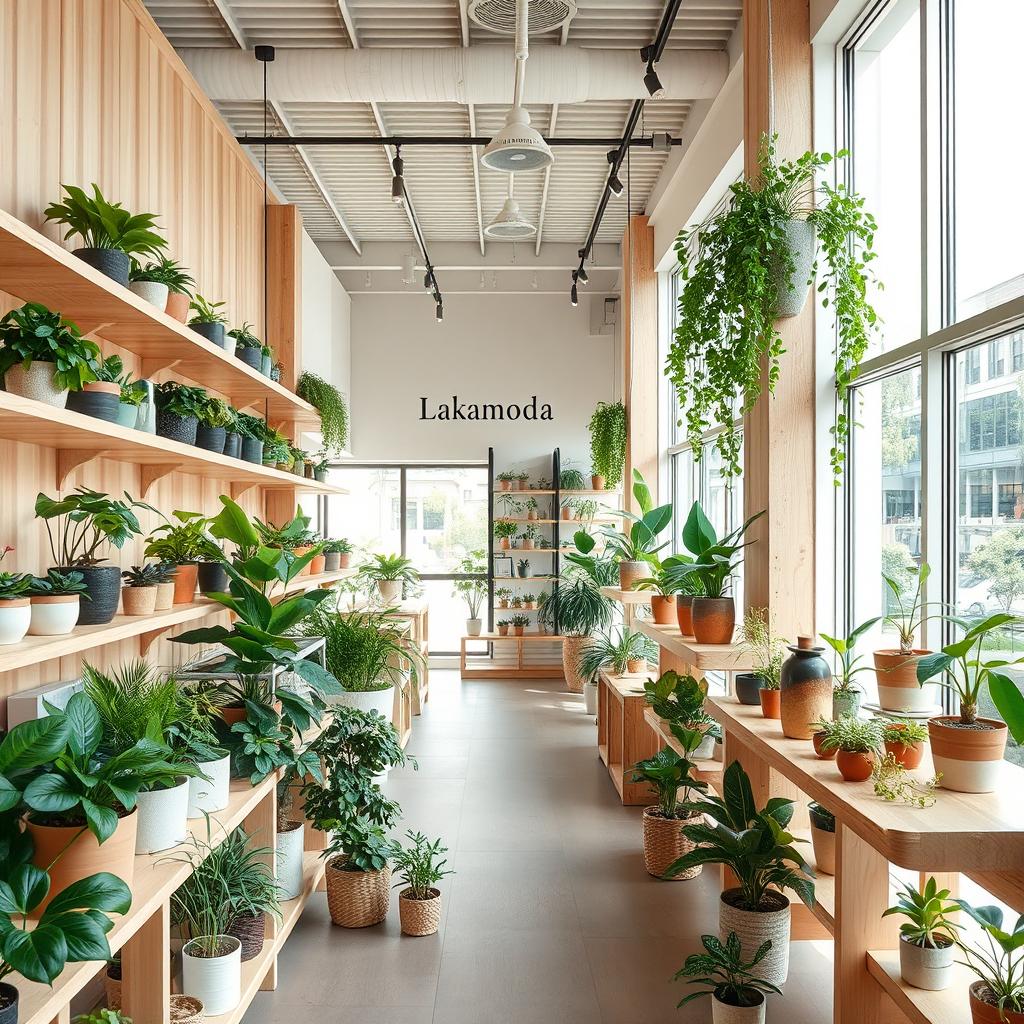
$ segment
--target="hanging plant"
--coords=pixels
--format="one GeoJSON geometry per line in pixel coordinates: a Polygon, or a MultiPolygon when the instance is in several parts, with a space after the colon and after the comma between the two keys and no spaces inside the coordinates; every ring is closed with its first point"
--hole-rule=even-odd
{"type": "Polygon", "coordinates": [[[349,421],[349,412],[345,399],[335,387],[317,375],[305,370],[297,382],[296,393],[298,397],[308,402],[318,410],[321,420],[321,430],[324,450],[340,453],[345,447],[348,439],[349,421]]]}
{"type": "Polygon", "coordinates": [[[859,195],[814,179],[833,162],[833,154],[808,152],[795,161],[777,162],[774,136],[763,135],[756,181],[742,180],[732,185],[730,206],[709,223],[679,236],[675,246],[683,285],[678,304],[679,319],[665,368],[676,389],[685,415],[687,437],[697,460],[702,456],[705,433],[714,426],[722,428],[714,442],[722,458],[722,476],[739,477],[742,439],[735,420],[753,409],[765,386],[773,393],[779,378],[783,343],[776,321],[780,314],[798,312],[806,289],[816,281],[823,306],[832,308],[836,324],[835,369],[837,406],[830,459],[837,486],[841,479],[850,424],[844,408],[849,390],[879,319],[867,298],[868,285],[875,281],[871,268],[875,223],[859,195]],[[808,259],[800,266],[798,242],[804,233],[808,259]]]}
{"type": "Polygon", "coordinates": [[[596,475],[604,477],[608,488],[614,488],[621,480],[625,461],[627,428],[626,413],[623,404],[600,402],[594,412],[589,423],[591,438],[592,471],[596,475]]]}

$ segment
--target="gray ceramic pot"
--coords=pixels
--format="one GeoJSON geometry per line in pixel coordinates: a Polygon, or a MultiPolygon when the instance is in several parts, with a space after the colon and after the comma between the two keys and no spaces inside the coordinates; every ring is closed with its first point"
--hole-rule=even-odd
{"type": "Polygon", "coordinates": [[[245,347],[236,347],[235,353],[238,359],[255,370],[262,371],[262,353],[259,348],[245,347]]]}
{"type": "Polygon", "coordinates": [[[116,282],[127,288],[129,283],[130,260],[127,254],[117,249],[97,248],[80,248],[72,251],[73,255],[116,282]]]}
{"type": "Polygon", "coordinates": [[[189,325],[193,331],[219,347],[224,347],[225,329],[224,323],[198,323],[189,325]]]}
{"type": "Polygon", "coordinates": [[[121,584],[121,571],[117,566],[93,566],[56,567],[60,573],[78,572],[82,574],[86,590],[80,603],[78,625],[97,625],[109,623],[116,614],[120,598],[121,584]],[[85,593],[90,598],[85,600],[85,593]]]}
{"type": "Polygon", "coordinates": [[[339,552],[327,552],[325,555],[325,572],[332,572],[340,569],[341,553],[339,552]]]}
{"type": "Polygon", "coordinates": [[[119,388],[117,392],[94,390],[73,391],[69,393],[66,406],[68,410],[76,412],[109,422],[119,422],[120,403],[119,388]]]}
{"type": "Polygon", "coordinates": [[[186,444],[195,445],[198,426],[198,421],[196,417],[181,417],[165,411],[158,410],[156,420],[156,434],[186,444]]]}
{"type": "Polygon", "coordinates": [[[222,562],[199,562],[198,567],[198,583],[199,591],[205,596],[211,593],[227,593],[230,580],[222,562]]]}
{"type": "Polygon", "coordinates": [[[832,694],[832,717],[836,719],[845,716],[856,716],[859,712],[862,696],[861,691],[855,689],[846,691],[834,690],[832,694]]]}
{"type": "Polygon", "coordinates": [[[808,281],[815,254],[816,244],[814,227],[805,220],[792,219],[785,222],[784,229],[788,245],[794,264],[794,272],[791,278],[787,278],[781,265],[775,264],[772,271],[777,281],[778,293],[777,317],[794,317],[802,311],[809,293],[808,281]]]}
{"type": "Polygon", "coordinates": [[[242,441],[242,436],[236,432],[228,431],[226,434],[223,452],[225,455],[236,459],[240,457],[242,441]]]}
{"type": "Polygon", "coordinates": [[[273,366],[272,357],[261,352],[261,361],[260,368],[263,375],[269,377],[273,366]]]}
{"type": "Polygon", "coordinates": [[[116,422],[123,427],[131,428],[135,428],[138,419],[139,411],[139,407],[125,402],[120,402],[116,422]]]}
{"type": "Polygon", "coordinates": [[[734,676],[736,697],[741,704],[751,706],[760,706],[759,692],[761,684],[760,677],[752,673],[739,673],[734,676]]]}
{"type": "Polygon", "coordinates": [[[195,445],[202,449],[221,455],[224,451],[226,432],[224,427],[211,427],[201,423],[197,427],[195,445]]]}

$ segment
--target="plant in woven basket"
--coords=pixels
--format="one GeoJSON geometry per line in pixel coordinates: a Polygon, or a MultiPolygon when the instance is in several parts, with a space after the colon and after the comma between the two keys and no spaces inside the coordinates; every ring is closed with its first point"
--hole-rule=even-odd
{"type": "Polygon", "coordinates": [[[453,874],[455,870],[446,868],[447,862],[442,856],[449,851],[438,838],[432,842],[422,833],[409,830],[405,835],[411,844],[398,849],[394,856],[394,865],[401,879],[395,886],[404,885],[408,888],[401,894],[405,898],[421,901],[432,899],[439,895],[435,885],[444,877],[453,874]]]}
{"type": "Polygon", "coordinates": [[[315,407],[320,415],[323,446],[326,451],[337,453],[343,451],[347,443],[349,428],[349,411],[346,401],[337,388],[317,375],[305,370],[297,380],[296,391],[297,396],[315,407]]]}
{"type": "Polygon", "coordinates": [[[698,748],[704,736],[699,730],[686,730],[674,725],[672,730],[685,752],[681,755],[670,747],[666,747],[650,758],[637,762],[632,769],[631,781],[635,783],[648,783],[657,795],[657,813],[662,818],[686,820],[695,817],[695,812],[686,808],[693,798],[692,793],[706,793],[709,785],[693,776],[697,765],[686,757],[698,748]]]}
{"type": "Polygon", "coordinates": [[[621,480],[625,461],[627,432],[626,421],[626,412],[622,403],[608,403],[601,401],[597,406],[589,422],[589,427],[591,438],[591,454],[593,474],[604,478],[606,487],[615,488],[621,480]]]}
{"type": "Polygon", "coordinates": [[[696,999],[709,996],[718,1002],[733,1007],[756,1007],[762,1005],[766,993],[783,994],[777,986],[750,973],[770,951],[772,944],[770,940],[763,943],[748,963],[743,957],[740,939],[735,932],[730,932],[724,943],[717,936],[705,935],[700,937],[706,953],[689,955],[679,973],[674,976],[675,980],[687,979],[688,984],[705,986],[704,990],[690,993],[677,1004],[677,1009],[696,999]]]}

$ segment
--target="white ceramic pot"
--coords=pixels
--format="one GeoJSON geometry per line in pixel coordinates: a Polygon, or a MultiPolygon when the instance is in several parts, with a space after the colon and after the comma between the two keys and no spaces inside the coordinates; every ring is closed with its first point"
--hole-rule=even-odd
{"type": "Polygon", "coordinates": [[[276,878],[279,900],[289,900],[295,898],[301,893],[303,884],[304,829],[301,822],[289,831],[278,831],[276,837],[276,878]]]}
{"type": "Polygon", "coordinates": [[[710,733],[705,733],[700,743],[695,749],[691,756],[695,760],[705,760],[714,758],[716,741],[714,735],[710,733]]]}
{"type": "Polygon", "coordinates": [[[39,636],[53,636],[70,634],[77,624],[80,608],[80,595],[40,595],[31,598],[31,610],[29,634],[39,636]]]}
{"type": "Polygon", "coordinates": [[[765,1018],[766,1003],[762,994],[760,1003],[754,1006],[746,1007],[734,1006],[721,1001],[712,993],[712,1024],[764,1024],[765,1018]]]}
{"type": "Polygon", "coordinates": [[[230,796],[230,753],[213,761],[197,762],[196,766],[207,778],[194,777],[189,779],[187,817],[192,818],[201,817],[204,812],[214,812],[225,808],[228,804],[230,796]]]}
{"type": "Polygon", "coordinates": [[[203,1002],[205,1016],[215,1016],[233,1010],[241,1000],[241,942],[233,936],[216,936],[224,948],[232,950],[219,957],[201,957],[193,955],[198,940],[193,940],[185,944],[182,949],[183,979],[184,994],[196,997],[203,1002]]]}
{"type": "Polygon", "coordinates": [[[722,893],[719,903],[720,911],[719,937],[724,942],[732,931],[739,937],[743,952],[750,956],[766,941],[772,941],[772,947],[751,973],[756,977],[780,986],[787,980],[790,948],[791,910],[789,899],[778,893],[772,894],[778,902],[778,909],[754,912],[733,906],[726,898],[739,895],[739,889],[730,889],[722,893]]]}
{"type": "Polygon", "coordinates": [[[584,694],[586,713],[589,715],[596,715],[598,710],[598,683],[595,681],[588,681],[584,687],[584,694]]]}
{"type": "Polygon", "coordinates": [[[52,381],[56,367],[54,363],[39,361],[31,363],[26,371],[20,363],[9,368],[4,375],[4,386],[9,393],[28,398],[59,408],[66,407],[68,391],[59,389],[52,381]]]}
{"type": "Polygon", "coordinates": [[[812,818],[811,837],[816,871],[820,874],[835,875],[836,855],[836,834],[814,826],[812,818]]]}
{"type": "Polygon", "coordinates": [[[363,711],[376,711],[389,721],[393,719],[395,686],[390,686],[385,689],[370,691],[345,691],[340,694],[329,696],[328,701],[332,704],[356,708],[363,711]]]}
{"type": "Polygon", "coordinates": [[[129,286],[130,290],[142,299],[156,307],[162,313],[166,308],[169,290],[167,285],[158,282],[144,281],[132,281],[129,286]]]}
{"type": "Polygon", "coordinates": [[[9,645],[18,643],[24,638],[30,626],[32,611],[29,597],[4,600],[0,600],[0,645],[9,645]]]}
{"type": "Polygon", "coordinates": [[[787,278],[781,264],[773,266],[772,271],[778,285],[778,294],[777,317],[795,317],[802,311],[809,293],[808,280],[816,252],[815,227],[805,220],[793,218],[784,221],[782,226],[794,264],[794,271],[791,278],[787,278]]]}
{"type": "Polygon", "coordinates": [[[953,943],[935,948],[921,947],[908,941],[901,934],[899,945],[901,976],[906,983],[917,988],[933,991],[943,990],[952,985],[956,947],[953,943]]]}
{"type": "Polygon", "coordinates": [[[381,600],[386,603],[395,603],[401,600],[402,590],[402,582],[394,580],[378,580],[377,587],[381,600]]]}
{"type": "Polygon", "coordinates": [[[480,636],[482,631],[482,620],[479,618],[466,619],[466,628],[468,636],[480,636]]]}
{"type": "Polygon", "coordinates": [[[138,796],[138,821],[135,851],[137,855],[153,853],[168,849],[184,841],[188,832],[187,824],[188,810],[189,780],[183,777],[178,785],[168,789],[140,792],[138,796]]]}

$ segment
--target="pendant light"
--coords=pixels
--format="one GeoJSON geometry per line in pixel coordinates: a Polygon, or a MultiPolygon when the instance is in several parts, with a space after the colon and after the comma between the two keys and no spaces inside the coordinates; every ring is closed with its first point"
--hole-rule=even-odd
{"type": "Polygon", "coordinates": [[[508,174],[508,194],[502,209],[484,229],[484,234],[489,238],[499,240],[514,241],[534,237],[537,232],[536,226],[529,222],[522,213],[518,203],[514,197],[514,174],[508,174]]]}

